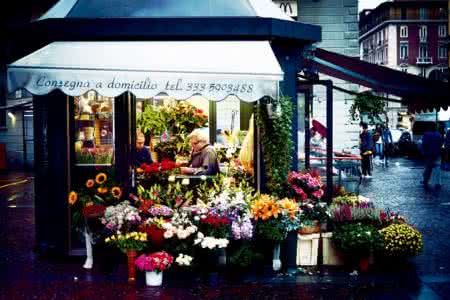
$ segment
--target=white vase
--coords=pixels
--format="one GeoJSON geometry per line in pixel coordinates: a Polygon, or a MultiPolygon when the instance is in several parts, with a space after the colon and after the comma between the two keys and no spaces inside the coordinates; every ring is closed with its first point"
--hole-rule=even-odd
{"type": "Polygon", "coordinates": [[[162,284],[163,276],[163,272],[147,271],[146,272],[146,285],[149,286],[161,286],[162,284]]]}
{"type": "Polygon", "coordinates": [[[85,238],[86,256],[86,260],[83,266],[83,268],[88,269],[92,269],[93,265],[93,259],[92,240],[92,236],[85,228],[84,234],[85,238]]]}
{"type": "Polygon", "coordinates": [[[275,244],[273,252],[273,260],[272,264],[274,272],[275,271],[279,271],[281,268],[280,251],[280,243],[276,243],[278,244],[275,244]]]}
{"type": "Polygon", "coordinates": [[[219,250],[218,261],[218,265],[221,266],[225,266],[226,264],[227,258],[226,253],[226,249],[224,248],[220,248],[219,250]]]}

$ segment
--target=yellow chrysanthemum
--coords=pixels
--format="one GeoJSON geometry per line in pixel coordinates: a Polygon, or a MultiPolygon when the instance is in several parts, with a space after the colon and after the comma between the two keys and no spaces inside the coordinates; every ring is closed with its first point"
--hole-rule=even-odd
{"type": "Polygon", "coordinates": [[[95,179],[95,181],[97,184],[101,184],[104,183],[107,179],[107,175],[104,173],[101,173],[97,174],[97,175],[95,179]]]}
{"type": "Polygon", "coordinates": [[[78,195],[75,191],[71,191],[69,194],[68,199],[70,205],[74,205],[76,203],[78,199],[78,195]]]}
{"type": "Polygon", "coordinates": [[[119,199],[122,195],[122,191],[120,187],[114,187],[111,189],[111,193],[114,198],[119,199]]]}
{"type": "Polygon", "coordinates": [[[88,179],[86,182],[86,186],[87,188],[91,188],[93,187],[95,183],[93,179],[88,179]]]}

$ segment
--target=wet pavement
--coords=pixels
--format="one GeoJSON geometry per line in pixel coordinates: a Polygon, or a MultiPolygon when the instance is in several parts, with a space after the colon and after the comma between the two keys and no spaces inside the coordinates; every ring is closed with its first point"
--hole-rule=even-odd
{"type": "Polygon", "coordinates": [[[375,270],[367,274],[351,276],[347,270],[326,270],[322,274],[274,275],[269,272],[242,274],[215,273],[209,276],[200,276],[196,274],[165,274],[163,288],[151,288],[145,287],[142,273],[135,287],[126,284],[126,271],[124,262],[119,264],[117,268],[110,270],[100,269],[97,264],[91,272],[82,269],[83,257],[77,257],[54,259],[39,257],[33,252],[34,239],[33,174],[19,172],[0,175],[0,299],[185,299],[450,299],[450,172],[443,173],[443,185],[440,191],[435,190],[425,191],[420,184],[422,169],[421,163],[403,159],[392,160],[388,168],[375,165],[374,175],[372,179],[362,181],[361,194],[367,196],[379,206],[399,211],[421,230],[424,235],[424,252],[401,269],[388,270],[375,270]]]}

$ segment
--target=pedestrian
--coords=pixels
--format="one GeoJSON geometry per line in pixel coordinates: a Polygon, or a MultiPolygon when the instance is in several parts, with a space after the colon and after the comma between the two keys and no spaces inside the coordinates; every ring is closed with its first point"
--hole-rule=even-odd
{"type": "Polygon", "coordinates": [[[443,141],[442,136],[436,128],[434,131],[428,131],[424,133],[422,140],[422,149],[424,160],[425,166],[423,175],[423,179],[422,183],[425,189],[429,189],[429,181],[432,176],[432,181],[438,190],[441,186],[440,178],[441,176],[440,169],[441,152],[443,141]]]}
{"type": "Polygon", "coordinates": [[[450,171],[450,129],[448,129],[446,133],[444,145],[444,161],[445,161],[443,170],[450,171]]]}
{"type": "Polygon", "coordinates": [[[362,177],[365,178],[371,178],[371,159],[373,151],[373,142],[372,137],[369,131],[368,132],[368,127],[367,123],[363,122],[361,123],[362,131],[360,134],[360,147],[361,159],[362,177]]]}
{"type": "Polygon", "coordinates": [[[388,157],[391,153],[393,148],[393,141],[392,134],[388,126],[382,125],[381,126],[381,137],[383,145],[383,156],[382,158],[385,165],[386,167],[388,164],[388,157]]]}
{"type": "Polygon", "coordinates": [[[383,151],[382,132],[381,125],[379,124],[377,124],[374,130],[372,137],[375,148],[374,149],[374,157],[375,159],[378,155],[378,159],[381,160],[383,159],[382,154],[383,156],[383,151]]]}

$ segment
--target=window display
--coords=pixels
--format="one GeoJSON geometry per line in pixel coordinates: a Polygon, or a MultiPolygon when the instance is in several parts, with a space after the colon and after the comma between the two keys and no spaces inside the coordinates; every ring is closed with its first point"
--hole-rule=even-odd
{"type": "Polygon", "coordinates": [[[74,146],[75,154],[75,165],[79,166],[88,165],[112,165],[114,158],[114,126],[113,117],[114,111],[113,102],[113,98],[101,96],[94,91],[90,91],[79,97],[74,98],[74,121],[75,142],[74,146]]]}

